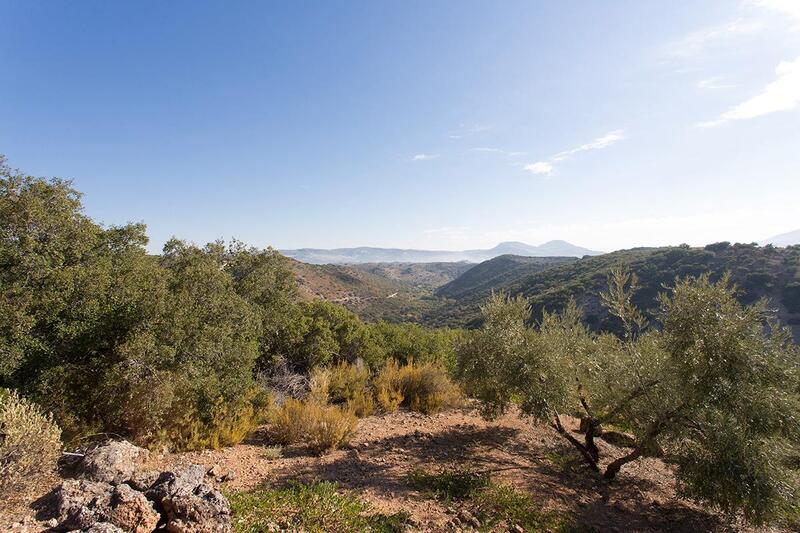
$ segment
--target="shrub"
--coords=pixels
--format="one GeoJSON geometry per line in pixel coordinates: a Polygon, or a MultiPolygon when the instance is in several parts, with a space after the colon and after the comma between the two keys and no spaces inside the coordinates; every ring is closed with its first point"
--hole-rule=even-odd
{"type": "Polygon", "coordinates": [[[279,408],[275,409],[270,417],[272,434],[275,440],[282,444],[292,444],[300,442],[305,442],[311,450],[320,453],[330,452],[347,443],[352,436],[357,426],[357,418],[355,414],[345,407],[329,405],[310,400],[302,401],[289,399],[279,408]]]}
{"type": "Polygon", "coordinates": [[[32,482],[42,475],[54,469],[61,450],[60,430],[50,415],[44,415],[37,406],[22,398],[14,391],[0,390],[0,494],[32,482]]]}
{"type": "Polygon", "coordinates": [[[306,432],[305,439],[310,449],[318,453],[326,453],[335,450],[343,444],[347,444],[355,432],[358,422],[357,416],[347,409],[339,406],[317,404],[309,401],[305,406],[306,426],[306,432]]]}
{"type": "Polygon", "coordinates": [[[557,512],[541,510],[541,505],[534,501],[530,495],[520,492],[509,486],[490,484],[489,486],[476,493],[472,500],[475,514],[487,527],[497,526],[502,521],[517,525],[526,531],[555,531],[559,532],[576,531],[593,531],[593,529],[582,529],[567,521],[563,515],[557,512]]]}
{"type": "Polygon", "coordinates": [[[356,395],[346,401],[346,408],[358,417],[361,418],[368,416],[374,411],[374,401],[372,392],[370,388],[364,388],[354,394],[356,395]]]}
{"type": "Polygon", "coordinates": [[[402,391],[400,366],[396,360],[389,359],[376,377],[374,383],[376,390],[376,395],[378,403],[385,412],[394,412],[402,403],[404,399],[402,391]]]}
{"type": "Polygon", "coordinates": [[[302,401],[290,398],[285,401],[281,406],[273,410],[269,417],[272,435],[275,441],[283,445],[293,444],[301,440],[305,435],[307,422],[305,405],[302,401]]]}
{"type": "Polygon", "coordinates": [[[330,393],[330,385],[331,373],[329,369],[324,367],[317,367],[312,370],[309,381],[309,391],[307,397],[307,402],[323,405],[328,404],[330,393]]]}
{"type": "Polygon", "coordinates": [[[400,377],[400,383],[405,405],[412,410],[428,414],[433,414],[445,408],[457,405],[460,399],[460,395],[457,387],[450,379],[445,370],[440,366],[429,363],[414,367],[413,363],[401,368],[400,377]]]}
{"type": "Polygon", "coordinates": [[[369,383],[370,371],[362,364],[351,364],[340,362],[329,369],[329,398],[332,403],[343,404],[358,417],[364,417],[370,415],[374,408],[373,394],[369,383]]]}
{"type": "Polygon", "coordinates": [[[234,402],[228,403],[221,398],[217,399],[210,419],[204,419],[193,407],[192,403],[176,402],[177,408],[172,410],[163,427],[159,429],[155,441],[176,451],[197,450],[209,448],[216,449],[240,443],[253,431],[267,420],[273,403],[272,397],[265,391],[254,388],[247,392],[244,397],[234,402]]]}
{"type": "Polygon", "coordinates": [[[387,412],[392,412],[402,405],[412,410],[428,414],[433,414],[445,408],[457,405],[461,398],[458,388],[450,379],[445,369],[436,364],[428,363],[417,366],[412,362],[401,367],[395,360],[388,360],[375,379],[376,395],[380,406],[387,412]]]}
{"type": "Polygon", "coordinates": [[[329,397],[331,402],[336,403],[346,402],[358,396],[362,395],[369,385],[370,371],[362,364],[349,364],[344,362],[340,362],[330,368],[329,373],[329,397]]]}

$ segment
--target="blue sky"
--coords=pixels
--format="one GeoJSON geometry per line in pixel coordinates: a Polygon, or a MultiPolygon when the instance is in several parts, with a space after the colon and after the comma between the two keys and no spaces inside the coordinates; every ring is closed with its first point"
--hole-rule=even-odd
{"type": "Polygon", "coordinates": [[[0,149],[13,165],[35,175],[71,178],[84,195],[87,213],[105,224],[147,222],[154,252],[172,235],[198,242],[235,237],[254,245],[284,248],[368,245],[445,249],[488,247],[506,239],[537,243],[559,238],[602,251],[644,245],[759,240],[800,226],[800,0],[697,1],[420,2],[51,2],[0,0],[0,149]]]}

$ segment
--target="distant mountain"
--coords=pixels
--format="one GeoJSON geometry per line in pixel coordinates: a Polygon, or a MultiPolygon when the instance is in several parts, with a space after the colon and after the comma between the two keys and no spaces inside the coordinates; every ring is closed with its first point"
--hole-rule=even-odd
{"type": "Polygon", "coordinates": [[[800,245],[800,229],[794,231],[774,236],[761,242],[761,245],[771,244],[775,246],[782,247],[797,245],[800,245]]]}
{"type": "Polygon", "coordinates": [[[306,248],[291,250],[281,250],[282,254],[305,263],[318,264],[377,263],[390,263],[394,262],[409,263],[457,262],[465,261],[475,263],[481,262],[506,254],[528,257],[548,257],[552,256],[573,257],[582,257],[588,255],[599,255],[603,253],[574,245],[562,240],[553,240],[538,246],[534,246],[519,242],[503,242],[490,249],[480,249],[459,251],[423,250],[367,247],[327,249],[306,248]]]}

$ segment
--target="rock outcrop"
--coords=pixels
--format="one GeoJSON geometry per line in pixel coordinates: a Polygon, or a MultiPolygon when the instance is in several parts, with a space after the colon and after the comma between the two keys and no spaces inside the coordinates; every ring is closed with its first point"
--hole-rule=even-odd
{"type": "Polygon", "coordinates": [[[231,508],[224,495],[206,482],[206,469],[199,464],[163,472],[140,470],[141,462],[148,452],[127,442],[121,441],[110,443],[88,452],[76,469],[77,479],[65,480],[54,492],[56,530],[89,533],[149,533],[155,531],[166,531],[172,533],[229,533],[231,529],[231,508]]]}
{"type": "Polygon", "coordinates": [[[106,482],[115,485],[123,482],[129,479],[140,464],[147,456],[147,451],[126,441],[113,441],[87,452],[85,456],[78,466],[80,477],[94,481],[106,482]]]}

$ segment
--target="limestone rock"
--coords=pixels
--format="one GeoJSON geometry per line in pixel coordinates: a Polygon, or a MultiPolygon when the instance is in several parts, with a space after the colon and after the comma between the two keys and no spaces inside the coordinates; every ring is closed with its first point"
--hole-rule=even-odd
{"type": "Polygon", "coordinates": [[[66,480],[56,489],[55,498],[59,524],[61,528],[82,530],[87,529],[97,523],[106,521],[110,510],[112,486],[107,483],[82,480],[66,480]]]}
{"type": "Polygon", "coordinates": [[[78,468],[79,476],[92,481],[104,482],[116,485],[129,479],[147,454],[146,450],[138,447],[126,441],[112,441],[86,453],[78,468]]]}
{"type": "Polygon", "coordinates": [[[59,526],[63,528],[86,530],[99,524],[106,522],[130,533],[150,533],[155,529],[160,517],[153,507],[143,494],[124,484],[113,486],[107,483],[84,480],[67,480],[56,490],[56,498],[59,526]]]}

